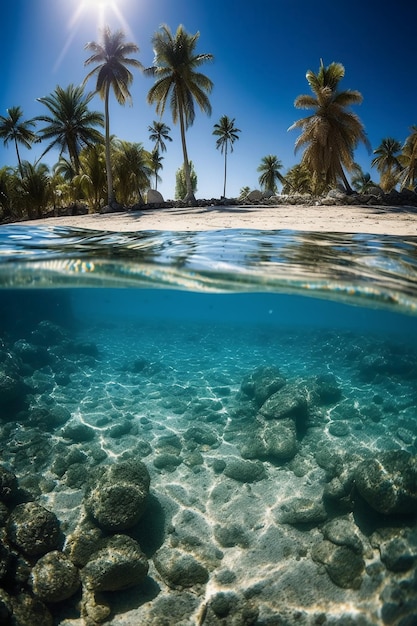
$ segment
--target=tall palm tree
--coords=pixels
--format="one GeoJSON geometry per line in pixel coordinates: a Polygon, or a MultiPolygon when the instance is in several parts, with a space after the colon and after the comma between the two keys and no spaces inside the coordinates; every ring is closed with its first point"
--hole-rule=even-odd
{"type": "Polygon", "coordinates": [[[93,42],[86,43],[85,48],[94,53],[85,61],[84,65],[96,64],[96,67],[87,74],[84,84],[93,76],[97,75],[96,86],[96,91],[104,101],[105,111],[105,148],[108,196],[108,202],[110,206],[114,201],[113,184],[111,164],[109,113],[109,99],[110,89],[112,89],[118,103],[123,105],[127,102],[131,103],[132,99],[129,89],[134,77],[127,66],[143,69],[142,64],[137,59],[131,58],[127,55],[136,53],[140,50],[136,44],[129,42],[125,42],[125,34],[120,30],[112,33],[107,25],[102,32],[102,39],[101,43],[93,42]]]}
{"type": "Polygon", "coordinates": [[[346,109],[352,105],[361,103],[363,98],[360,92],[352,90],[339,91],[337,86],[346,73],[343,65],[339,63],[332,63],[325,68],[322,61],[317,75],[309,69],[306,78],[314,95],[301,95],[297,97],[294,104],[295,108],[310,109],[314,110],[312,114],[295,122],[289,129],[301,128],[302,132],[296,141],[295,150],[305,147],[301,162],[310,170],[316,179],[322,178],[326,185],[333,186],[341,179],[348,193],[352,191],[343,168],[349,171],[354,169],[353,153],[359,142],[363,142],[369,149],[369,143],[362,124],[358,116],[346,109]]]}
{"type": "Polygon", "coordinates": [[[14,143],[16,151],[20,175],[23,177],[23,173],[22,164],[18,147],[18,144],[22,144],[25,148],[30,149],[33,143],[38,142],[38,136],[30,129],[36,126],[35,120],[22,121],[23,113],[21,107],[16,106],[7,109],[7,116],[0,116],[0,138],[2,139],[5,146],[10,142],[14,143]]]}
{"type": "Polygon", "coordinates": [[[397,140],[391,137],[382,138],[381,144],[375,149],[373,153],[375,156],[371,162],[371,166],[376,168],[380,175],[380,185],[383,190],[387,192],[391,191],[397,183],[399,174],[401,172],[402,168],[399,158],[401,149],[401,143],[397,140]]]}
{"type": "Polygon", "coordinates": [[[165,141],[173,141],[169,134],[171,128],[161,121],[154,121],[153,124],[148,126],[148,130],[150,134],[149,139],[155,143],[155,150],[162,152],[166,152],[166,146],[165,141]]]}
{"type": "Polygon", "coordinates": [[[224,182],[223,197],[226,198],[226,187],[227,165],[227,155],[229,145],[230,147],[230,152],[233,152],[233,142],[239,139],[238,133],[242,132],[234,126],[235,118],[231,119],[224,115],[220,118],[219,122],[214,125],[213,135],[218,136],[216,143],[216,148],[221,150],[222,155],[224,152],[224,182]]]}
{"type": "Polygon", "coordinates": [[[403,168],[403,171],[400,176],[401,189],[407,188],[414,189],[417,185],[417,126],[415,125],[410,127],[411,133],[406,139],[399,159],[403,168]]]}
{"type": "Polygon", "coordinates": [[[75,176],[72,182],[78,190],[81,190],[82,194],[86,198],[92,212],[99,211],[101,199],[105,197],[106,193],[106,180],[105,157],[105,150],[103,144],[94,144],[83,149],[80,155],[80,162],[81,166],[79,174],[75,176]]]}
{"type": "Polygon", "coordinates": [[[66,88],[57,86],[54,92],[47,96],[38,98],[39,102],[46,106],[50,115],[40,115],[35,119],[48,124],[39,131],[41,140],[50,140],[49,144],[41,156],[40,160],[49,150],[56,147],[60,149],[60,156],[67,151],[76,175],[80,169],[79,155],[82,147],[92,145],[103,140],[103,136],[96,127],[104,127],[103,116],[100,112],[89,110],[88,106],[95,94],[84,94],[84,87],[71,84],[66,88]]]}
{"type": "Polygon", "coordinates": [[[175,36],[167,25],[163,25],[160,30],[154,34],[152,41],[155,54],[154,66],[146,70],[147,74],[155,77],[156,81],[149,91],[147,99],[150,104],[156,103],[156,113],[162,115],[169,100],[174,125],[179,121],[183,153],[184,167],[187,191],[184,201],[192,205],[196,204],[190,173],[190,164],[187,151],[185,132],[187,128],[193,124],[195,117],[195,100],[203,112],[211,115],[211,105],[207,95],[212,91],[213,83],[209,78],[196,70],[205,62],[212,60],[213,56],[209,54],[197,54],[195,50],[199,36],[199,32],[193,35],[188,34],[182,25],[178,26],[175,36]]]}
{"type": "Polygon", "coordinates": [[[48,203],[51,199],[51,192],[49,170],[48,166],[43,163],[38,163],[32,164],[27,161],[22,161],[22,170],[23,174],[21,183],[23,194],[23,199],[29,218],[38,218],[42,217],[43,210],[47,207],[48,203]]]}
{"type": "Polygon", "coordinates": [[[376,186],[374,182],[372,181],[370,173],[365,173],[359,165],[357,165],[357,173],[353,176],[351,181],[354,188],[358,193],[368,193],[369,189],[376,186]]]}
{"type": "Polygon", "coordinates": [[[261,163],[257,169],[261,174],[259,177],[259,182],[264,190],[268,190],[275,194],[277,191],[277,181],[279,181],[283,184],[285,184],[285,179],[279,171],[283,166],[281,161],[274,155],[268,155],[262,158],[261,163]]]}

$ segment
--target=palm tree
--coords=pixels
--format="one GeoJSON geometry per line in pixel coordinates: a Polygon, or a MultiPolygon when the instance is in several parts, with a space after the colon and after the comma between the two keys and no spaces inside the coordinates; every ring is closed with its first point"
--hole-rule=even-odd
{"type": "Polygon", "coordinates": [[[211,115],[211,106],[207,94],[211,92],[213,84],[209,78],[196,70],[204,63],[214,57],[210,54],[197,54],[195,50],[199,36],[198,32],[194,35],[189,35],[181,24],[174,35],[167,25],[163,25],[160,31],[155,33],[152,40],[155,54],[154,66],[146,70],[147,74],[157,77],[156,81],[149,91],[147,99],[150,104],[156,103],[156,113],[162,115],[169,100],[174,125],[179,121],[183,152],[184,169],[187,191],[184,201],[192,205],[196,204],[190,173],[190,162],[188,158],[185,133],[186,129],[193,124],[195,117],[194,101],[196,101],[202,111],[211,115]]]}
{"type": "Polygon", "coordinates": [[[400,176],[401,189],[407,188],[412,189],[417,186],[417,126],[413,125],[410,129],[411,133],[407,138],[402,149],[402,154],[398,157],[403,168],[403,171],[400,176]]]}
{"type": "Polygon", "coordinates": [[[357,165],[357,173],[353,176],[351,181],[354,188],[356,192],[361,193],[367,193],[371,188],[376,186],[374,182],[372,181],[370,173],[365,173],[359,165],[357,165]]]}
{"type": "Polygon", "coordinates": [[[103,116],[100,112],[88,110],[88,106],[95,94],[84,94],[84,87],[71,84],[66,88],[57,86],[54,92],[47,96],[38,98],[39,102],[46,106],[50,115],[40,115],[35,119],[48,124],[39,131],[41,140],[51,140],[40,159],[52,148],[60,148],[60,156],[67,151],[76,175],[80,169],[79,155],[82,147],[103,141],[103,136],[95,127],[104,127],[103,116]]]}
{"type": "Polygon", "coordinates": [[[150,153],[139,143],[135,143],[119,140],[115,142],[114,155],[114,159],[115,165],[114,170],[117,189],[120,197],[125,204],[133,203],[138,201],[143,204],[143,200],[142,193],[150,187],[150,178],[152,174],[151,159],[150,153]]]}
{"type": "Polygon", "coordinates": [[[219,122],[214,125],[213,135],[218,136],[216,143],[216,148],[221,150],[222,155],[224,152],[224,182],[223,197],[226,198],[226,186],[227,164],[227,155],[229,145],[230,147],[230,152],[233,152],[233,142],[239,139],[238,133],[242,131],[234,126],[235,118],[231,119],[224,115],[220,118],[219,122]]]}
{"type": "Polygon", "coordinates": [[[165,141],[173,141],[169,134],[171,128],[161,121],[154,121],[152,125],[148,126],[148,130],[150,133],[149,137],[151,141],[155,142],[155,147],[151,154],[152,156],[152,166],[155,173],[155,190],[157,190],[157,184],[160,179],[157,172],[163,167],[161,162],[163,158],[160,154],[160,152],[166,152],[166,146],[165,141]]]}
{"type": "Polygon", "coordinates": [[[313,114],[295,122],[289,129],[299,128],[303,131],[295,143],[295,150],[305,147],[301,162],[309,169],[317,180],[322,179],[327,186],[334,186],[341,178],[348,193],[352,191],[343,168],[349,171],[354,169],[353,151],[361,140],[369,149],[369,143],[362,124],[357,115],[347,110],[349,106],[362,103],[362,96],[360,92],[351,90],[339,91],[337,86],[346,73],[343,65],[339,63],[332,63],[326,68],[321,60],[321,64],[317,74],[309,70],[305,76],[314,95],[301,95],[297,97],[294,104],[296,108],[313,109],[313,114]]]}
{"type": "Polygon", "coordinates": [[[397,140],[391,137],[387,137],[382,140],[378,148],[374,150],[373,154],[375,155],[371,163],[371,167],[375,167],[380,175],[380,186],[385,192],[389,192],[394,188],[398,181],[398,176],[402,169],[399,157],[401,149],[401,143],[397,140]]]}
{"type": "Polygon", "coordinates": [[[315,194],[315,189],[314,191],[311,172],[302,164],[296,164],[288,170],[285,176],[285,182],[283,185],[282,194],[292,194],[296,193],[303,194],[315,194]]]}
{"type": "Polygon", "coordinates": [[[131,103],[132,99],[129,89],[134,77],[127,66],[143,69],[142,64],[136,59],[127,56],[131,54],[136,53],[140,50],[136,44],[124,41],[126,35],[120,30],[112,33],[108,26],[103,29],[101,43],[93,42],[86,43],[85,48],[94,53],[85,61],[84,65],[97,64],[97,66],[87,74],[84,84],[93,76],[97,75],[96,91],[104,101],[105,109],[105,148],[108,196],[108,202],[110,206],[114,202],[113,183],[111,165],[109,115],[109,96],[111,87],[118,103],[123,105],[127,102],[131,103]]]}
{"type": "Polygon", "coordinates": [[[157,151],[166,152],[166,146],[165,141],[173,141],[169,134],[171,129],[166,124],[161,121],[154,121],[153,124],[148,126],[148,130],[150,134],[149,139],[155,143],[155,150],[157,151]]]}
{"type": "Polygon", "coordinates": [[[49,201],[51,200],[51,189],[50,184],[49,169],[47,165],[43,163],[39,163],[32,164],[27,161],[22,161],[22,170],[23,174],[21,183],[25,207],[28,213],[29,218],[40,218],[49,201]]]}
{"type": "Polygon", "coordinates": [[[25,148],[30,149],[32,144],[38,141],[38,136],[30,129],[36,127],[35,120],[22,121],[23,113],[21,107],[16,106],[7,109],[7,117],[4,116],[0,116],[0,138],[2,138],[5,146],[11,141],[15,144],[16,151],[20,175],[23,176],[22,164],[18,148],[18,144],[22,144],[25,148]]]}
{"type": "Polygon", "coordinates": [[[275,194],[277,191],[277,179],[283,184],[285,184],[285,179],[279,171],[283,166],[281,161],[274,155],[268,155],[263,157],[257,171],[261,173],[258,180],[263,189],[270,191],[275,194]]]}
{"type": "Polygon", "coordinates": [[[99,210],[101,199],[105,197],[106,193],[106,179],[105,156],[105,150],[103,144],[96,144],[83,149],[80,155],[80,174],[76,175],[72,181],[75,186],[80,190],[90,206],[90,210],[94,212],[99,210]]]}
{"type": "Polygon", "coordinates": [[[162,161],[164,157],[162,157],[157,149],[155,148],[151,153],[151,168],[153,172],[155,175],[155,190],[157,190],[158,180],[159,182],[162,178],[158,175],[158,171],[163,168],[162,161]]]}

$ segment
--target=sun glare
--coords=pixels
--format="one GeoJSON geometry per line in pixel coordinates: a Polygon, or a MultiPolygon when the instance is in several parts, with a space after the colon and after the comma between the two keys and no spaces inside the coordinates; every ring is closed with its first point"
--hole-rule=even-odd
{"type": "Polygon", "coordinates": [[[112,28],[121,28],[132,41],[133,35],[121,7],[128,4],[129,0],[74,0],[75,7],[68,24],[68,35],[61,52],[56,61],[54,67],[54,72],[58,69],[70,46],[81,24],[89,23],[93,28],[91,38],[92,40],[97,32],[107,24],[112,28]]]}

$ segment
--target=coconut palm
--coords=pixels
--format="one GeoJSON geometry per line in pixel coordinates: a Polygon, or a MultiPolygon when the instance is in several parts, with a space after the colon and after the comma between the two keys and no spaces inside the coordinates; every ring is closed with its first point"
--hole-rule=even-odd
{"type": "Polygon", "coordinates": [[[103,144],[94,144],[83,149],[80,155],[80,173],[73,178],[73,185],[82,192],[83,197],[87,200],[91,211],[95,212],[99,210],[101,201],[106,195],[106,178],[105,155],[105,149],[103,144]]]}
{"type": "Polygon", "coordinates": [[[28,214],[29,218],[38,218],[42,217],[43,210],[47,207],[48,203],[52,198],[50,182],[49,169],[47,165],[43,163],[38,163],[32,164],[27,161],[22,161],[22,170],[23,174],[21,182],[23,201],[28,214]]]}
{"type": "Polygon", "coordinates": [[[283,166],[281,161],[274,155],[268,155],[263,157],[257,171],[261,173],[258,180],[262,188],[273,193],[277,193],[277,181],[279,181],[283,184],[285,184],[285,179],[279,171],[283,166]]]}
{"type": "Polygon", "coordinates": [[[132,99],[129,89],[134,77],[127,66],[143,69],[142,65],[137,59],[131,58],[127,55],[136,53],[140,50],[136,44],[129,42],[125,42],[125,34],[120,30],[112,33],[108,26],[103,29],[101,43],[90,42],[84,47],[94,53],[83,63],[87,65],[96,64],[95,68],[89,72],[85,79],[84,85],[92,76],[96,76],[96,91],[104,101],[105,111],[105,146],[108,198],[109,206],[114,201],[111,159],[109,115],[109,100],[110,88],[114,92],[117,102],[123,105],[127,102],[131,103],[132,99]]]}
{"type": "Polygon", "coordinates": [[[83,87],[71,84],[66,88],[57,86],[54,92],[47,96],[37,99],[49,110],[49,115],[40,115],[35,119],[48,125],[39,130],[40,140],[50,140],[50,142],[40,158],[53,148],[59,148],[60,156],[66,151],[77,175],[80,169],[79,155],[82,148],[103,141],[103,136],[96,127],[104,127],[103,115],[96,111],[90,111],[88,107],[94,94],[85,94],[83,87]]]}
{"type": "Polygon", "coordinates": [[[282,194],[292,194],[296,193],[303,194],[314,194],[315,190],[313,188],[312,173],[302,164],[296,164],[288,170],[285,176],[285,182],[283,185],[282,194]]]}
{"type": "Polygon", "coordinates": [[[376,186],[374,182],[372,181],[370,173],[365,173],[359,165],[357,165],[357,173],[352,177],[351,181],[354,188],[356,192],[361,193],[367,193],[371,188],[376,186]]]}
{"type": "Polygon", "coordinates": [[[14,168],[5,166],[0,169],[0,212],[2,220],[11,218],[13,214],[14,200],[16,200],[18,183],[19,179],[15,172],[14,168]]]}
{"type": "Polygon", "coordinates": [[[371,166],[376,168],[380,175],[380,187],[387,193],[397,185],[399,173],[401,172],[402,168],[399,158],[401,149],[401,143],[397,140],[391,137],[382,138],[381,144],[375,149],[373,153],[375,156],[371,162],[371,166]]]}
{"type": "Polygon", "coordinates": [[[118,191],[119,198],[126,204],[132,204],[138,201],[143,204],[143,198],[142,193],[150,187],[150,178],[152,174],[151,159],[150,153],[139,143],[133,143],[120,140],[114,141],[114,150],[113,154],[114,162],[115,186],[118,191]]]}
{"type": "Polygon", "coordinates": [[[159,152],[166,152],[166,146],[165,141],[173,141],[169,134],[171,128],[161,121],[154,121],[153,124],[148,126],[148,130],[150,134],[149,137],[150,140],[155,143],[155,150],[159,152]]]}
{"type": "Polygon", "coordinates": [[[216,144],[216,148],[221,150],[221,154],[224,154],[224,180],[223,197],[226,198],[226,187],[227,165],[227,157],[228,147],[230,147],[230,152],[233,152],[233,143],[239,139],[238,133],[242,132],[234,126],[235,118],[231,119],[224,115],[220,118],[219,122],[214,125],[213,135],[217,136],[216,144]]]}
{"type": "Polygon", "coordinates": [[[406,139],[399,159],[403,169],[402,173],[400,175],[401,189],[407,188],[412,189],[417,186],[417,126],[413,125],[410,129],[411,133],[406,139]]]}
{"type": "Polygon", "coordinates": [[[207,114],[211,115],[211,105],[207,95],[211,92],[213,85],[212,81],[205,75],[197,71],[200,66],[214,57],[210,54],[197,54],[195,50],[199,37],[199,33],[192,35],[187,33],[182,25],[178,26],[177,30],[174,35],[167,25],[163,25],[159,31],[155,33],[152,40],[155,54],[154,66],[146,70],[147,74],[155,77],[156,81],[149,91],[147,99],[150,104],[156,103],[156,112],[162,116],[169,101],[174,125],[179,121],[183,153],[184,170],[187,190],[184,200],[194,206],[196,202],[193,190],[190,172],[190,162],[188,156],[186,142],[186,129],[193,124],[195,117],[195,101],[199,105],[200,109],[207,114]]]}
{"type": "Polygon", "coordinates": [[[157,149],[154,149],[151,153],[151,168],[153,172],[155,175],[155,190],[157,190],[158,181],[162,180],[158,173],[160,169],[163,169],[162,161],[164,157],[162,157],[157,149]]]}
{"type": "Polygon", "coordinates": [[[21,143],[25,148],[30,149],[33,143],[37,142],[38,140],[36,133],[30,130],[36,126],[35,120],[22,121],[23,113],[21,107],[15,106],[7,109],[7,116],[0,116],[0,137],[3,141],[4,145],[7,146],[9,142],[13,142],[15,146],[19,169],[21,177],[23,176],[22,164],[18,147],[21,143]]]}
{"type": "Polygon", "coordinates": [[[314,95],[301,95],[297,97],[294,104],[296,108],[313,109],[313,114],[295,122],[289,129],[300,128],[302,131],[295,144],[295,151],[304,148],[302,162],[309,170],[317,180],[321,179],[328,187],[336,185],[338,181],[342,180],[348,193],[352,191],[344,170],[350,171],[354,169],[353,153],[359,142],[363,142],[369,149],[369,143],[362,124],[358,116],[346,109],[352,105],[362,103],[362,97],[360,92],[352,90],[339,91],[337,86],[346,73],[343,65],[339,63],[332,63],[325,68],[322,61],[317,75],[310,70],[305,75],[314,95]]]}

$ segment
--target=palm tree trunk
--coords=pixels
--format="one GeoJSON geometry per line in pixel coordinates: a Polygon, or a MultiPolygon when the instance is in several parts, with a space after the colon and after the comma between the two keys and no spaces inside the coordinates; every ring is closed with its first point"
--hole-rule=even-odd
{"type": "Polygon", "coordinates": [[[353,192],[353,190],[348,181],[342,166],[340,166],[340,170],[341,176],[345,186],[346,192],[348,194],[354,193],[353,192]]]}
{"type": "Polygon", "coordinates": [[[226,198],[226,186],[227,168],[227,144],[226,142],[225,151],[224,172],[224,183],[223,198],[226,198]]]}
{"type": "Polygon", "coordinates": [[[182,200],[191,206],[196,206],[196,199],[192,189],[191,176],[190,166],[188,158],[185,135],[185,129],[183,108],[181,103],[179,103],[179,112],[180,126],[182,146],[183,150],[184,166],[184,170],[186,182],[187,192],[185,198],[182,200]]]}
{"type": "Polygon", "coordinates": [[[105,100],[105,151],[106,167],[107,181],[108,203],[109,207],[114,202],[113,183],[112,173],[111,169],[110,146],[109,118],[109,95],[110,87],[108,84],[106,87],[105,100]]]}
{"type": "Polygon", "coordinates": [[[15,143],[16,151],[18,162],[19,170],[21,178],[23,179],[23,170],[19,152],[18,148],[18,144],[16,139],[15,138],[15,143]]]}

